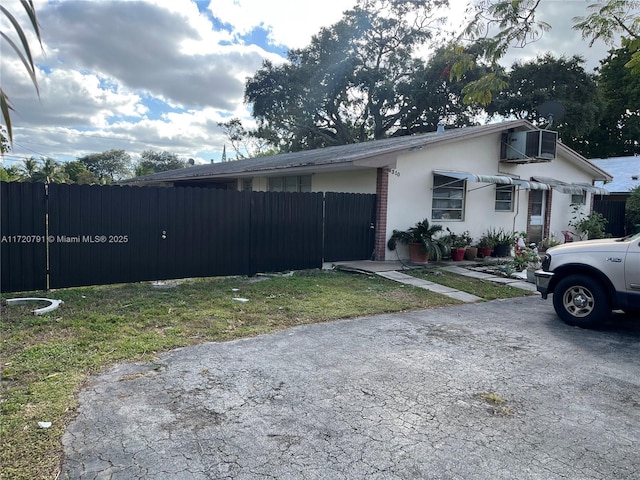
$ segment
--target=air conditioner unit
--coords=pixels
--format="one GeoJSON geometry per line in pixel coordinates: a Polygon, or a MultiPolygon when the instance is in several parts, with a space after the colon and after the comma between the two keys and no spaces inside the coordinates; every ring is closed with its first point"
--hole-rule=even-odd
{"type": "Polygon", "coordinates": [[[507,144],[503,146],[501,160],[513,163],[523,163],[544,162],[553,160],[556,156],[557,132],[548,130],[532,130],[526,131],[510,132],[503,141],[507,144]]]}

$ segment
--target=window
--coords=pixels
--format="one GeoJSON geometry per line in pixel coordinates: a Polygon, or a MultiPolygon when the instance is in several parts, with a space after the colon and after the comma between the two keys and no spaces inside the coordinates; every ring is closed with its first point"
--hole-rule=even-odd
{"type": "Polygon", "coordinates": [[[241,181],[241,190],[244,191],[252,191],[253,189],[252,182],[252,178],[242,178],[241,181]]]}
{"type": "Polygon", "coordinates": [[[268,190],[272,192],[311,192],[311,175],[307,175],[305,176],[296,176],[274,177],[269,177],[268,182],[268,190]]]}
{"type": "Polygon", "coordinates": [[[466,186],[466,180],[460,180],[446,176],[434,174],[434,182],[432,202],[432,219],[445,220],[464,220],[464,206],[466,186]]]}
{"type": "Polygon", "coordinates": [[[582,194],[572,194],[571,197],[571,204],[585,205],[586,203],[586,197],[585,192],[580,193],[582,194]]]}
{"type": "Polygon", "coordinates": [[[496,185],[495,207],[495,211],[513,211],[515,187],[512,185],[496,185]]]}

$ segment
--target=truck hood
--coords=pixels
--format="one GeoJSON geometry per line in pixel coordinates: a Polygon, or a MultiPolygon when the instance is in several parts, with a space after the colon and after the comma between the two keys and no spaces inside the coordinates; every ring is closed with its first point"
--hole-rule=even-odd
{"type": "Polygon", "coordinates": [[[561,245],[553,247],[547,250],[548,253],[552,255],[576,253],[581,252],[599,252],[626,251],[629,246],[629,241],[621,241],[618,239],[606,238],[608,239],[599,239],[573,242],[565,243],[561,245]]]}

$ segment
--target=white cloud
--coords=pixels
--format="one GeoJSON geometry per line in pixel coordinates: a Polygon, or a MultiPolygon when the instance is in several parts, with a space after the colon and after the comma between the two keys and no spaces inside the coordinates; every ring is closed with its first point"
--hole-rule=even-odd
{"type": "MultiPolygon", "coordinates": [[[[16,110],[13,116],[15,143],[10,160],[32,155],[70,158],[120,147],[134,156],[147,149],[167,150],[185,157],[219,158],[225,139],[216,124],[235,116],[242,118],[247,126],[253,123],[243,102],[244,82],[268,59],[277,63],[284,60],[273,52],[273,45],[294,48],[304,47],[319,30],[340,20],[344,11],[354,7],[356,0],[327,0],[320,2],[293,0],[211,0],[205,10],[204,1],[199,1],[203,11],[191,0],[113,0],[97,1],[75,0],[35,0],[46,55],[42,55],[28,27],[28,33],[40,71],[38,77],[41,95],[39,99],[19,60],[4,43],[1,61],[3,89],[7,91],[16,110]],[[238,38],[248,38],[258,26],[268,31],[271,45],[256,45],[238,38]],[[210,15],[230,26],[217,30],[210,15]]],[[[539,18],[549,21],[553,28],[538,42],[522,50],[511,51],[505,60],[509,64],[517,59],[529,59],[548,51],[561,55],[584,54],[592,68],[606,55],[607,46],[600,44],[592,50],[571,27],[573,16],[584,14],[587,1],[542,0],[539,18]]],[[[455,32],[467,0],[451,0],[450,21],[455,32]]],[[[18,1],[6,3],[23,25],[29,25],[18,1]]]]}
{"type": "Polygon", "coordinates": [[[232,25],[235,31],[241,35],[247,34],[257,27],[261,27],[270,32],[270,40],[276,45],[284,45],[290,48],[299,48],[308,45],[313,34],[317,33],[322,26],[329,26],[339,21],[342,16],[342,12],[352,8],[356,4],[356,0],[326,0],[318,2],[314,1],[286,0],[269,1],[261,0],[212,0],[209,5],[209,9],[214,16],[223,22],[232,25]]]}

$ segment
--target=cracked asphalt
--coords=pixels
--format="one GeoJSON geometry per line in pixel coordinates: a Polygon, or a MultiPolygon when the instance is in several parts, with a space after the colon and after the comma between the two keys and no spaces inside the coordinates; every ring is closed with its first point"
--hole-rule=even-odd
{"type": "Polygon", "coordinates": [[[183,348],[161,355],[155,363],[119,365],[91,379],[80,394],[79,414],[63,436],[65,457],[60,478],[83,479],[560,479],[640,479],[640,322],[622,314],[614,314],[603,329],[595,331],[566,326],[555,316],[550,301],[527,297],[446,308],[376,316],[304,326],[254,338],[183,348]]]}

